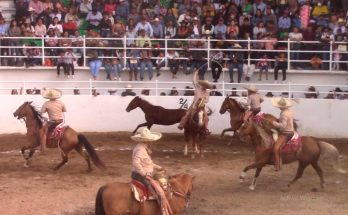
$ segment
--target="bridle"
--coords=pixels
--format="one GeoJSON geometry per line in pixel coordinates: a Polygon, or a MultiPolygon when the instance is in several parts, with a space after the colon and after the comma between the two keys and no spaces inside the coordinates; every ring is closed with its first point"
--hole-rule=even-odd
{"type": "MultiPolygon", "coordinates": [[[[169,187],[171,195],[171,196],[174,195],[185,200],[185,208],[187,208],[189,204],[191,197],[191,191],[188,191],[186,194],[183,192],[178,191],[174,190],[172,186],[169,187]]],[[[193,188],[193,185],[192,186],[193,188]]]]}

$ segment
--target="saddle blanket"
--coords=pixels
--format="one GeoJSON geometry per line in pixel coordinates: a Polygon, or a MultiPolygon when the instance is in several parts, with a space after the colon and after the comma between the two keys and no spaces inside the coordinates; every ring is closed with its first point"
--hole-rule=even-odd
{"type": "Polygon", "coordinates": [[[261,125],[262,123],[263,118],[264,120],[264,113],[263,112],[259,112],[258,114],[252,117],[253,123],[254,121],[257,125],[261,125]]]}
{"type": "Polygon", "coordinates": [[[65,131],[65,129],[69,126],[67,125],[63,122],[58,125],[56,127],[49,137],[49,139],[60,139],[63,135],[65,131]]]}
{"type": "Polygon", "coordinates": [[[141,182],[136,180],[132,180],[130,184],[131,189],[135,199],[139,202],[143,202],[149,200],[154,200],[156,199],[146,186],[141,183],[141,182]],[[140,190],[141,192],[138,191],[140,190]]]}
{"type": "MultiPolygon", "coordinates": [[[[302,144],[300,135],[296,132],[295,132],[292,138],[282,147],[281,152],[283,153],[287,153],[296,152],[301,148],[302,144]]],[[[275,144],[275,141],[272,143],[275,144]]]]}

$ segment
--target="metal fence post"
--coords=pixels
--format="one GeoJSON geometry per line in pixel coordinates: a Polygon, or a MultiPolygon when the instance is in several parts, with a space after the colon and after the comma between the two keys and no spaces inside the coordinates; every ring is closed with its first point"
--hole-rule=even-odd
{"type": "Polygon", "coordinates": [[[44,66],[45,62],[45,51],[44,40],[44,36],[41,36],[41,41],[42,45],[41,43],[42,47],[42,66],[44,66]]]}
{"type": "Polygon", "coordinates": [[[92,91],[93,85],[92,79],[89,79],[89,94],[92,95],[92,91]]]}
{"type": "Polygon", "coordinates": [[[85,68],[87,64],[86,59],[87,59],[86,56],[86,38],[84,34],[83,36],[83,59],[84,57],[83,61],[84,62],[83,65],[85,68]]]}
{"type": "Polygon", "coordinates": [[[125,70],[127,67],[127,40],[126,33],[123,38],[123,62],[124,64],[123,69],[125,70]]]}
{"type": "Polygon", "coordinates": [[[165,38],[164,43],[165,41],[165,48],[164,46],[165,50],[165,56],[164,54],[165,60],[165,68],[169,67],[168,66],[168,57],[167,59],[168,53],[168,38],[165,38]]]}
{"type": "Polygon", "coordinates": [[[291,59],[290,54],[291,56],[290,52],[290,48],[291,42],[290,44],[290,40],[288,37],[287,46],[287,60],[288,58],[287,65],[287,70],[291,69],[290,68],[291,59]]]}
{"type": "Polygon", "coordinates": [[[207,54],[207,66],[209,70],[210,66],[210,37],[208,37],[207,41],[208,39],[207,43],[208,41],[208,46],[207,49],[208,47],[207,54]]]}
{"type": "Polygon", "coordinates": [[[156,78],[155,83],[155,95],[158,96],[158,81],[156,78]]]}
{"type": "Polygon", "coordinates": [[[250,60],[251,55],[250,52],[251,44],[250,37],[248,37],[248,68],[250,68],[251,62],[251,58],[250,60]]]}
{"type": "Polygon", "coordinates": [[[329,72],[332,72],[332,59],[333,55],[332,50],[333,52],[333,41],[330,41],[330,50],[329,55],[330,53],[329,62],[329,72]]]}

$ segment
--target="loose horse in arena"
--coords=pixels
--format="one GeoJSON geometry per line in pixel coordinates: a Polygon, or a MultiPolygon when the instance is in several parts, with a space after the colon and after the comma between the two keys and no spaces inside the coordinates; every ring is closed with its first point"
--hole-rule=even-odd
{"type": "MultiPolygon", "coordinates": [[[[328,157],[333,163],[334,169],[342,173],[346,173],[341,168],[338,161],[339,155],[338,151],[335,146],[323,141],[318,140],[312,137],[304,136],[300,138],[300,141],[298,147],[292,150],[288,144],[283,147],[281,155],[283,164],[288,164],[298,160],[298,166],[297,173],[293,180],[288,185],[289,188],[293,184],[300,178],[301,178],[305,169],[309,165],[311,165],[319,176],[321,188],[324,188],[324,179],[322,170],[318,162],[320,157],[328,157]],[[285,147],[289,147],[287,151],[283,150],[285,147]]],[[[254,190],[256,186],[257,179],[263,167],[268,164],[274,164],[273,146],[274,142],[271,130],[272,126],[264,120],[263,129],[259,129],[257,122],[248,119],[238,131],[240,136],[244,136],[246,135],[250,136],[255,152],[255,162],[245,167],[240,176],[240,181],[243,182],[247,171],[251,169],[256,168],[255,174],[249,189],[254,190]],[[260,134],[265,132],[268,136],[269,141],[265,142],[259,137],[266,134],[260,134]]],[[[269,121],[277,120],[275,117],[269,121]]]]}
{"type": "MultiPolygon", "coordinates": [[[[221,113],[219,114],[224,114],[227,110],[230,114],[230,128],[227,128],[222,131],[221,136],[222,137],[223,137],[225,133],[230,131],[234,132],[234,136],[236,133],[236,132],[240,127],[243,123],[243,117],[245,112],[244,108],[242,108],[236,100],[228,96],[224,99],[219,112],[221,113]]],[[[232,140],[231,140],[228,145],[232,144],[232,140]]]]}
{"type": "Polygon", "coordinates": [[[133,136],[139,128],[146,125],[149,130],[151,128],[153,124],[164,125],[172,125],[180,122],[181,118],[185,115],[186,111],[185,109],[167,109],[160,106],[153,105],[147,101],[138,96],[136,96],[129,104],[126,109],[127,113],[138,107],[141,108],[145,115],[146,122],[138,125],[134,131],[133,132],[133,136]]]}
{"type": "MultiPolygon", "coordinates": [[[[68,155],[71,150],[75,149],[86,161],[88,165],[88,171],[92,170],[91,168],[90,157],[95,165],[100,169],[104,169],[105,167],[103,163],[98,156],[94,148],[93,147],[84,135],[78,133],[69,126],[64,130],[64,132],[60,138],[47,140],[47,148],[59,148],[62,156],[62,161],[53,170],[58,170],[61,166],[68,162],[68,155]],[[87,150],[88,154],[83,151],[83,146],[87,150]]],[[[22,147],[21,152],[23,156],[26,161],[24,165],[27,167],[30,165],[32,157],[37,147],[40,146],[41,142],[40,140],[44,133],[45,132],[43,116],[32,106],[31,102],[25,102],[12,114],[18,119],[24,119],[26,125],[27,131],[26,136],[29,142],[24,146],[22,147]],[[26,156],[26,150],[29,150],[29,154],[26,156]]]]}
{"type": "MultiPolygon", "coordinates": [[[[161,211],[159,206],[156,200],[148,200],[144,202],[140,202],[136,200],[133,193],[131,188],[130,183],[126,183],[114,182],[100,187],[97,193],[96,200],[95,215],[121,215],[125,214],[142,215],[150,214],[153,215],[160,215],[161,211]]],[[[178,215],[182,213],[186,205],[187,208],[189,202],[193,187],[194,176],[187,174],[177,174],[179,175],[172,176],[169,180],[169,185],[166,194],[168,200],[174,215],[178,215]]]]}
{"type": "MultiPolygon", "coordinates": [[[[193,150],[192,158],[195,158],[195,153],[199,154],[202,158],[203,157],[203,153],[202,140],[205,138],[206,134],[204,133],[203,116],[203,110],[205,109],[205,105],[201,106],[199,106],[199,101],[195,103],[197,106],[193,112],[188,116],[189,118],[184,128],[184,134],[186,142],[184,151],[184,155],[188,155],[188,143],[191,143],[193,150]]],[[[208,108],[208,116],[212,114],[212,110],[208,108]]]]}

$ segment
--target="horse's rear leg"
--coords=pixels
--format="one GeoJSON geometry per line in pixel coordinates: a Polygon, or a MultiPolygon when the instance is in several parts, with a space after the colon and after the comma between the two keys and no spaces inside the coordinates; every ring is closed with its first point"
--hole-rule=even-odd
{"type": "Polygon", "coordinates": [[[308,163],[306,163],[299,161],[299,163],[296,175],[295,177],[288,185],[289,188],[300,178],[302,177],[304,170],[308,165],[308,163]]]}
{"type": "Polygon", "coordinates": [[[68,162],[68,156],[62,152],[61,153],[62,159],[61,163],[60,163],[54,168],[55,172],[57,170],[66,163],[68,162]]]}
{"type": "Polygon", "coordinates": [[[312,165],[312,166],[315,170],[320,178],[320,184],[322,189],[324,189],[324,185],[325,185],[323,176],[323,172],[317,161],[314,162],[310,164],[312,165]]]}
{"type": "Polygon", "coordinates": [[[257,181],[257,177],[258,178],[263,167],[258,167],[256,170],[255,175],[250,186],[249,187],[250,190],[255,190],[257,181]]]}
{"type": "Polygon", "coordinates": [[[31,148],[28,155],[25,154],[25,152],[28,148],[23,147],[21,150],[23,158],[25,159],[24,167],[29,167],[32,161],[32,159],[31,159],[33,155],[35,152],[35,148],[31,148]]]}
{"type": "Polygon", "coordinates": [[[85,151],[84,152],[81,144],[79,144],[79,145],[75,147],[75,149],[86,161],[88,165],[88,171],[91,171],[92,170],[91,165],[90,159],[88,155],[85,151]]]}
{"type": "Polygon", "coordinates": [[[151,127],[153,125],[147,122],[144,123],[140,124],[139,124],[133,132],[132,134],[134,135],[139,128],[144,126],[148,126],[150,129],[151,127]]]}

